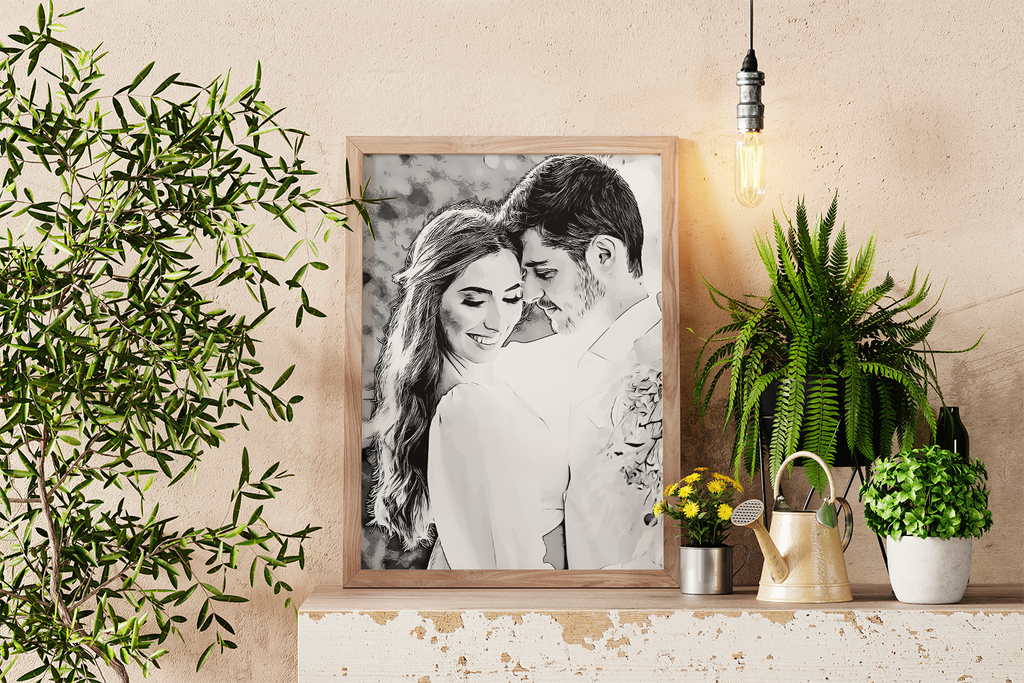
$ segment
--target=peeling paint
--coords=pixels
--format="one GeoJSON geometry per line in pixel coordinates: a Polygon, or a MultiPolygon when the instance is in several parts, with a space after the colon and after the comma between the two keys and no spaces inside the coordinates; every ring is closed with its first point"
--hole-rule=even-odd
{"type": "Polygon", "coordinates": [[[560,625],[563,630],[562,639],[567,644],[577,644],[589,650],[595,650],[593,642],[586,642],[601,639],[608,630],[612,628],[613,624],[608,614],[604,612],[560,612],[544,613],[560,625]]]}
{"type": "Polygon", "coordinates": [[[385,626],[390,622],[398,617],[399,613],[398,611],[367,611],[358,613],[362,616],[367,616],[380,626],[385,626]]]}
{"type": "Polygon", "coordinates": [[[635,625],[641,627],[641,633],[646,633],[648,629],[652,627],[652,618],[667,619],[674,615],[676,612],[666,610],[654,611],[640,611],[624,610],[618,612],[618,621],[620,625],[625,626],[635,625]]]}
{"type": "Polygon", "coordinates": [[[628,636],[623,636],[617,639],[608,639],[606,643],[606,649],[617,649],[631,644],[628,636]]]}
{"type": "Polygon", "coordinates": [[[415,635],[418,640],[423,640],[426,634],[426,630],[422,624],[420,624],[410,631],[410,635],[415,635]]]}
{"type": "Polygon", "coordinates": [[[507,663],[511,661],[511,656],[506,652],[502,652],[501,657],[500,657],[502,662],[507,663]]]}
{"type": "Polygon", "coordinates": [[[791,611],[753,611],[749,614],[756,614],[778,625],[785,626],[794,620],[795,616],[795,612],[791,611]]]}
{"type": "Polygon", "coordinates": [[[482,613],[485,618],[491,621],[497,620],[502,617],[510,617],[514,623],[518,625],[522,625],[524,612],[520,611],[483,611],[482,613]]]}
{"type": "Polygon", "coordinates": [[[418,612],[420,618],[429,619],[433,622],[435,630],[439,633],[450,634],[464,627],[462,614],[458,612],[418,612]]]}
{"type": "Polygon", "coordinates": [[[709,618],[727,617],[728,618],[738,618],[742,616],[742,612],[729,612],[707,611],[692,612],[695,619],[703,620],[709,618]]]}
{"type": "Polygon", "coordinates": [[[843,617],[844,621],[851,623],[853,627],[858,631],[856,632],[863,634],[863,630],[862,626],[858,623],[856,617],[853,612],[849,611],[843,611],[839,612],[829,612],[829,614],[834,614],[839,615],[843,617]]]}

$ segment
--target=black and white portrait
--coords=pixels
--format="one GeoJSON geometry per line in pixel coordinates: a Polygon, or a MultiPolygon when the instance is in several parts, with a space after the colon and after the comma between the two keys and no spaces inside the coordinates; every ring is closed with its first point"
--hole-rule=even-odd
{"type": "Polygon", "coordinates": [[[387,199],[369,208],[376,237],[363,238],[363,338],[362,569],[662,569],[663,521],[651,512],[662,491],[662,215],[661,158],[654,154],[597,156],[488,154],[366,155],[363,170],[369,196],[387,199]]]}

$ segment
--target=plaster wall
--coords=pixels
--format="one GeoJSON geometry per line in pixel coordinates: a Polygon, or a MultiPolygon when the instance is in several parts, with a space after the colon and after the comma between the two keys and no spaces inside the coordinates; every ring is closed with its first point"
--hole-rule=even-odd
{"type": "MultiPolygon", "coordinates": [[[[283,121],[311,133],[303,152],[329,195],[343,194],[345,135],[677,135],[680,142],[680,224],[682,324],[706,335],[725,320],[709,303],[697,271],[725,291],[760,293],[766,286],[751,234],[769,230],[773,214],[803,196],[815,212],[840,191],[840,215],[855,246],[874,233],[879,243],[877,280],[888,270],[903,287],[918,266],[945,289],[933,340],[938,348],[964,348],[988,329],[981,347],[968,355],[940,357],[939,374],[949,405],[959,405],[976,455],[988,465],[995,527],[975,545],[973,583],[1024,582],[1020,496],[1024,431],[1024,277],[1024,180],[1021,169],[1024,102],[1017,94],[1017,57],[1024,48],[1024,8],[1012,0],[977,0],[972,3],[790,0],[757,4],[755,45],[767,82],[765,89],[769,198],[756,209],[743,209],[732,196],[732,152],[738,91],[733,81],[747,45],[747,2],[706,0],[603,2],[592,0],[455,0],[419,1],[283,0],[90,0],[86,11],[69,19],[69,41],[86,47],[103,42],[110,85],[127,83],[143,65],[156,60],[154,79],[177,71],[199,83],[231,69],[237,92],[262,61],[264,96],[274,106],[287,106],[283,121]]],[[[342,320],[341,263],[350,236],[335,234],[322,255],[333,268],[308,286],[315,305],[328,313],[326,321],[310,320],[297,332],[286,315],[263,331],[271,376],[297,362],[290,386],[305,397],[292,424],[261,422],[206,459],[198,481],[182,486],[180,503],[194,516],[215,508],[235,483],[242,445],[257,459],[281,461],[294,476],[271,516],[281,527],[323,526],[307,549],[307,569],[289,575],[298,603],[318,584],[341,583],[339,414],[343,411],[335,330],[342,320]]],[[[188,683],[252,680],[287,681],[296,679],[296,619],[264,585],[234,611],[239,650],[211,659],[199,675],[194,664],[206,641],[194,637],[168,655],[153,680],[188,683]]],[[[704,427],[683,401],[683,469],[706,463],[727,469],[728,440],[720,428],[722,404],[704,427]]],[[[859,521],[847,558],[851,580],[861,583],[887,580],[874,540],[859,521]]],[[[0,16],[5,35],[34,17],[35,1],[5,0],[0,16]]],[[[682,330],[683,395],[689,396],[699,340],[682,330]]],[[[753,568],[740,579],[757,581],[753,568]]],[[[55,0],[64,9],[82,4],[55,0]]]]}

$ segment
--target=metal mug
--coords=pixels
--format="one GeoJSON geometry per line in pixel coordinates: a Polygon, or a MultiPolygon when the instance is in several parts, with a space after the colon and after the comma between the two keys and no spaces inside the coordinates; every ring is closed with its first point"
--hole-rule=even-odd
{"type": "Polygon", "coordinates": [[[684,594],[705,595],[728,594],[733,593],[733,578],[746,564],[749,558],[749,548],[742,544],[737,544],[746,551],[746,556],[739,568],[733,571],[733,546],[699,547],[680,547],[680,592],[684,594]]]}

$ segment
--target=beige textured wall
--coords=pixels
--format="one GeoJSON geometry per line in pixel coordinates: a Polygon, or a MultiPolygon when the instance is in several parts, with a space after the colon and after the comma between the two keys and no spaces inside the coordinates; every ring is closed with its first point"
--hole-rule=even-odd
{"type": "MultiPolygon", "coordinates": [[[[840,189],[840,212],[855,245],[875,231],[879,241],[879,277],[887,269],[904,285],[917,265],[946,285],[935,345],[962,347],[988,328],[982,347],[969,355],[941,359],[940,374],[949,404],[960,405],[975,453],[988,465],[996,527],[975,546],[974,582],[1024,581],[1020,502],[1024,432],[1024,274],[1024,185],[1021,168],[1024,102],[1019,96],[1019,55],[1024,49],[1024,8],[1014,0],[976,0],[972,3],[920,2],[916,0],[788,0],[758,3],[755,41],[766,81],[769,199],[753,211],[733,200],[731,160],[737,90],[734,82],[747,42],[745,0],[595,1],[398,0],[366,2],[347,0],[90,0],[87,11],[71,19],[69,40],[83,46],[104,42],[108,74],[124,82],[148,61],[157,61],[155,77],[178,71],[199,82],[232,68],[239,89],[261,59],[266,98],[286,110],[285,122],[312,133],[305,156],[335,196],[343,187],[344,135],[676,135],[681,138],[680,171],[683,324],[707,333],[723,322],[699,285],[698,269],[727,292],[762,291],[765,282],[750,234],[769,229],[772,212],[803,194],[815,211],[840,189]]],[[[233,484],[243,440],[256,458],[281,459],[296,474],[274,514],[281,525],[319,524],[325,528],[309,546],[307,570],[291,577],[299,601],[317,584],[340,582],[339,455],[335,447],[340,401],[338,349],[330,343],[343,306],[335,292],[341,273],[337,268],[319,279],[311,294],[330,317],[294,331],[287,319],[264,332],[269,357],[282,368],[297,361],[292,387],[306,396],[293,425],[259,425],[251,435],[236,434],[231,446],[207,459],[200,480],[183,493],[195,515],[217,504],[233,484]]],[[[203,644],[193,639],[166,658],[156,681],[295,680],[297,622],[263,586],[235,610],[239,651],[211,660],[200,675],[193,669],[203,644]]],[[[701,427],[686,402],[683,417],[683,466],[725,462],[726,440],[719,429],[701,427]]],[[[847,561],[854,582],[886,580],[874,541],[860,522],[847,561]]],[[[4,0],[0,21],[5,34],[33,17],[34,1],[4,0]]],[[[684,393],[698,348],[695,338],[683,332],[684,393]]],[[[346,236],[335,235],[324,258],[340,266],[346,236]]]]}

